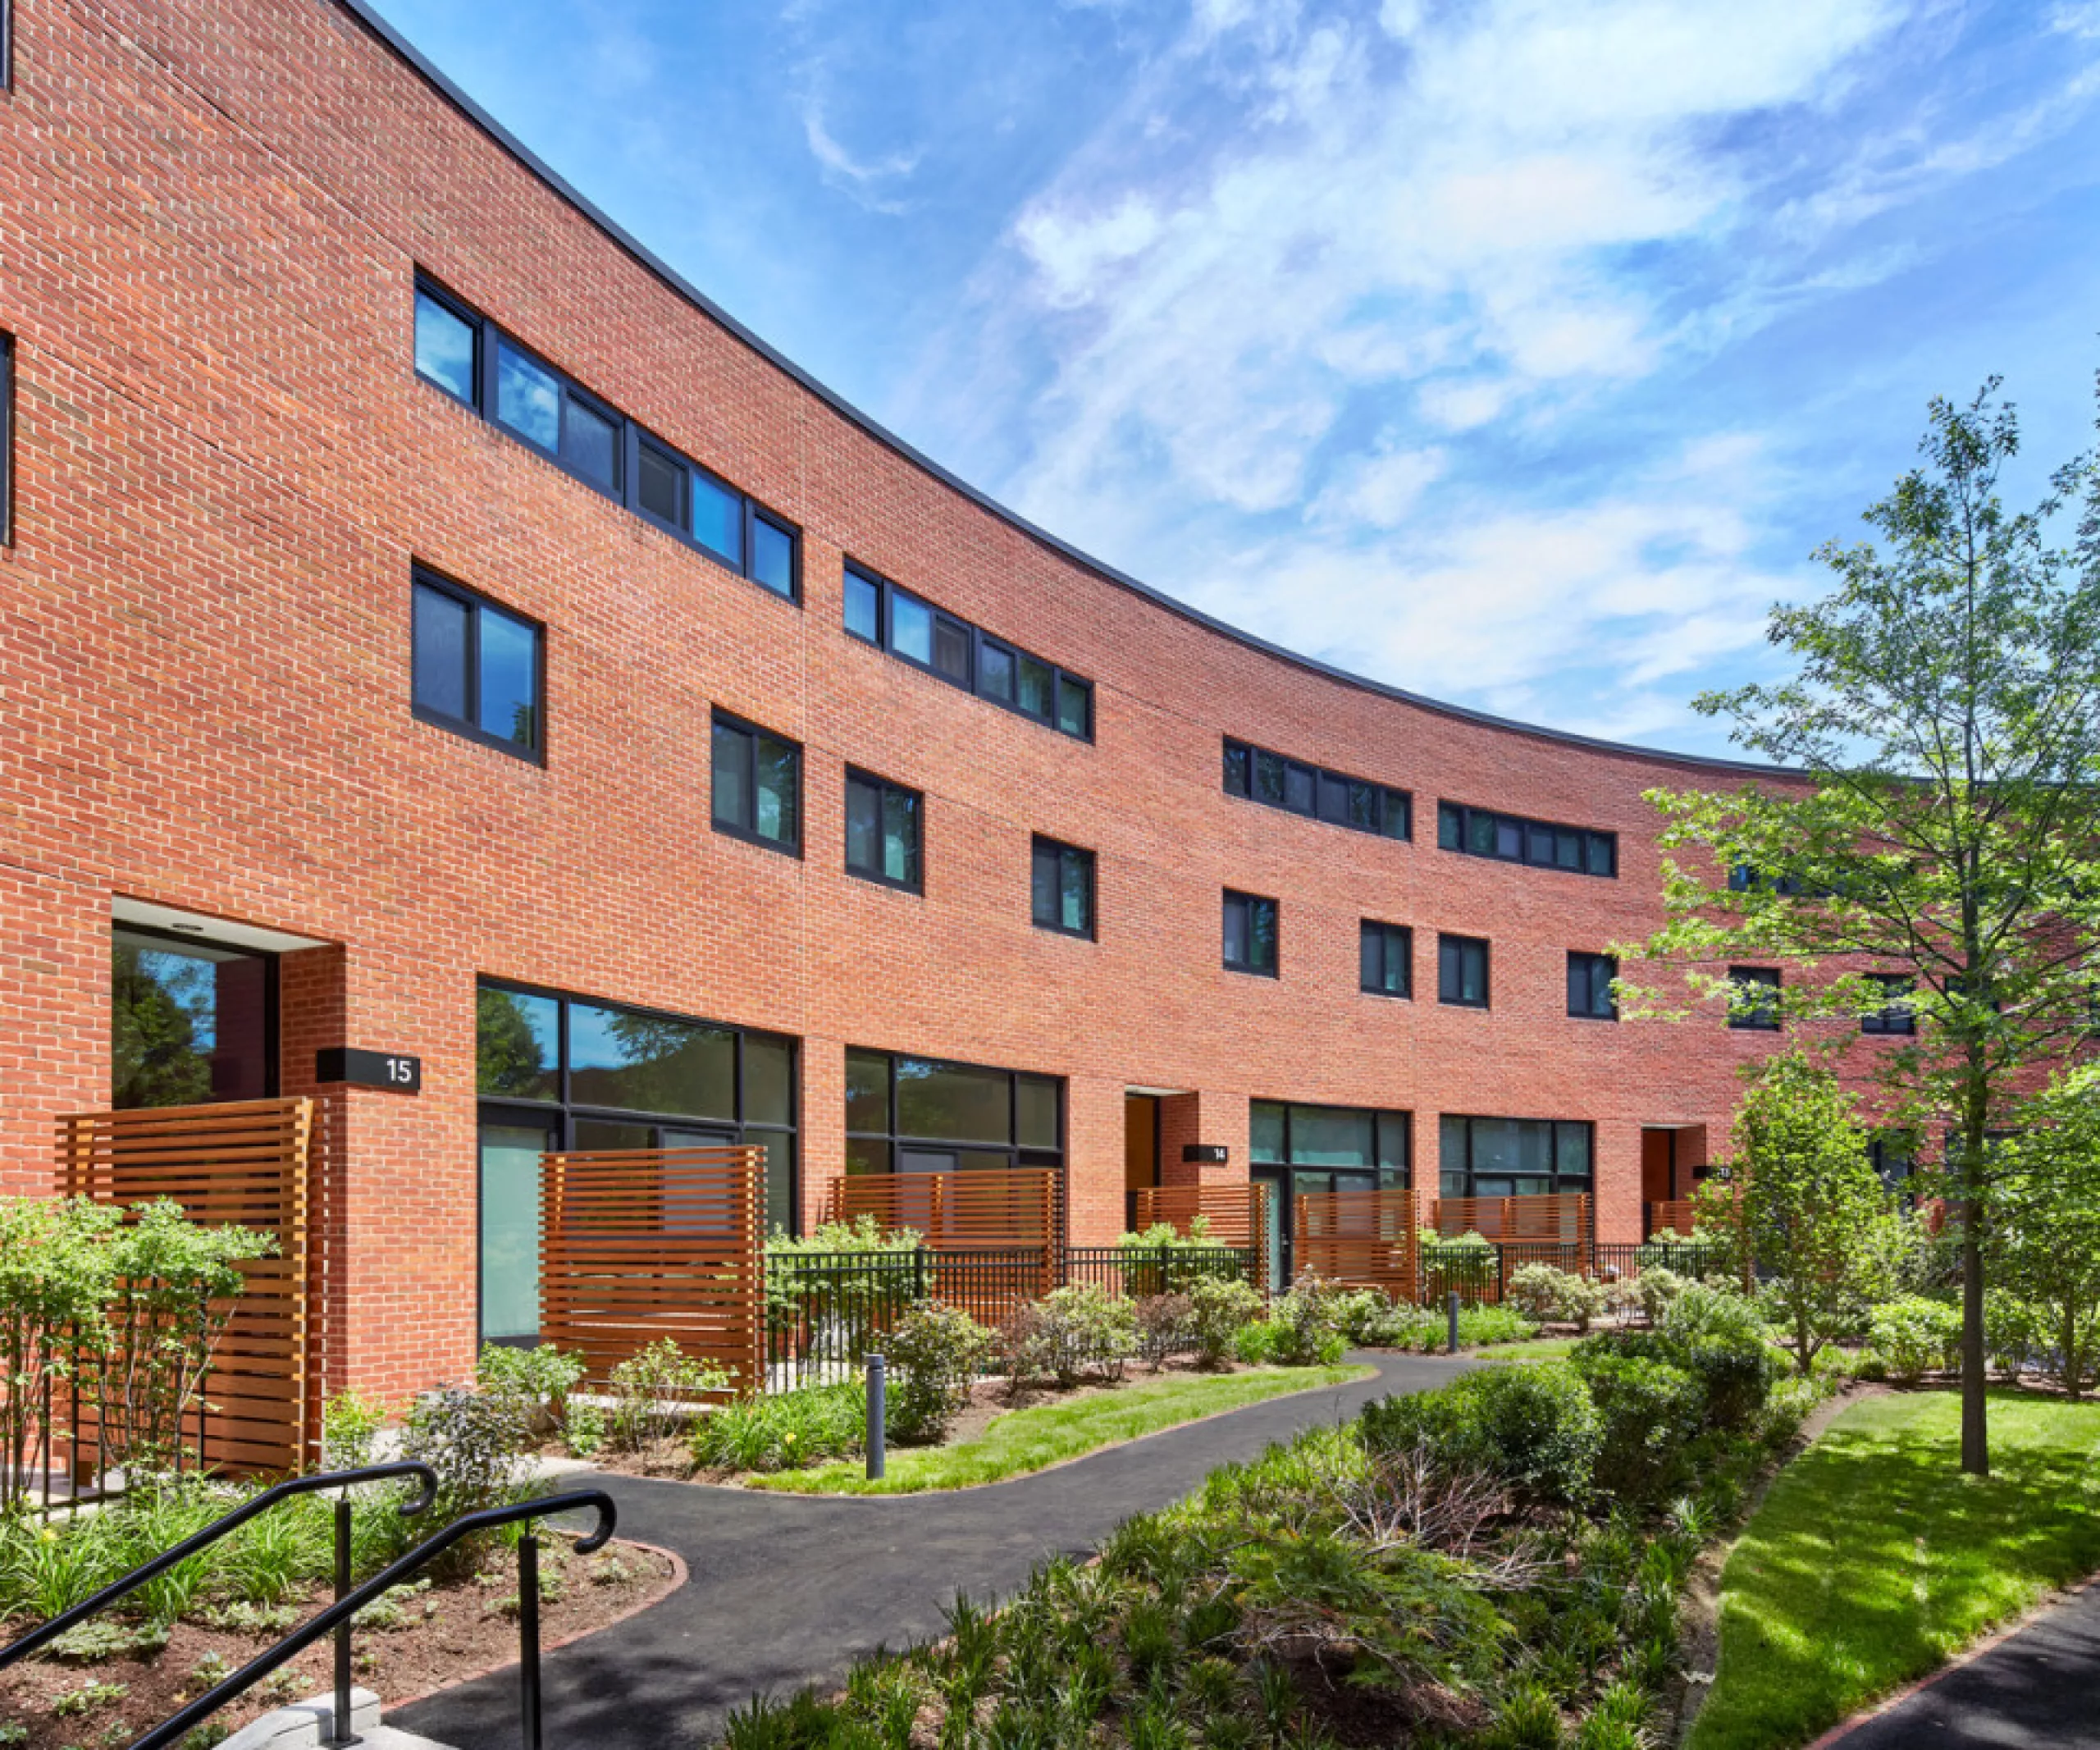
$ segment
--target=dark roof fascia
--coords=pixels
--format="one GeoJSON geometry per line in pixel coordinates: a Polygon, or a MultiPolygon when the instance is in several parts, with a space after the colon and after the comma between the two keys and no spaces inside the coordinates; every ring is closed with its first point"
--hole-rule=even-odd
{"type": "Polygon", "coordinates": [[[1614,756],[1751,775],[1799,778],[1803,774],[1788,768],[1621,743],[1501,717],[1376,681],[1279,646],[1183,602],[1103,562],[1035,524],[953,473],[830,389],[734,318],[600,209],[468,95],[364,0],[334,1],[533,176],[582,215],[640,265],[710,320],[872,438],[934,478],[1062,559],[1184,619],[1285,664],[1357,690],[1464,722],[1614,756]]]}

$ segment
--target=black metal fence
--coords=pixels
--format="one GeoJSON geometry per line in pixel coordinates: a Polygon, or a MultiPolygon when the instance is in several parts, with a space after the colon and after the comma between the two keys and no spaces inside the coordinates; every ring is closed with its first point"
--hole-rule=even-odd
{"type": "Polygon", "coordinates": [[[1468,1242],[1461,1241],[1422,1245],[1418,1254],[1418,1296],[1423,1305],[1440,1305],[1454,1291],[1470,1304],[1497,1305],[1504,1300],[1510,1279],[1526,1265],[1542,1263],[1564,1272],[1609,1280],[1637,1277],[1644,1269],[1664,1268],[1694,1280],[1725,1271],[1728,1264],[1720,1247],[1703,1244],[1659,1245],[1540,1241],[1468,1242]]]}
{"type": "Polygon", "coordinates": [[[1253,1282],[1255,1261],[1250,1249],[1230,1247],[1162,1246],[1130,1247],[1066,1247],[1062,1277],[1067,1283],[1089,1283],[1120,1298],[1142,1299],[1167,1293],[1185,1293],[1193,1283],[1203,1279],[1253,1282]]]}

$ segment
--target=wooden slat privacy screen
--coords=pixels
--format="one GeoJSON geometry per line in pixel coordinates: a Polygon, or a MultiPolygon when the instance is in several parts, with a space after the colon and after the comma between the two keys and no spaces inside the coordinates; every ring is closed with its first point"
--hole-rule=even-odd
{"type": "Polygon", "coordinates": [[[1696,1205],[1691,1199],[1655,1202],[1650,1204],[1650,1234],[1667,1231],[1689,1236],[1695,1230],[1696,1205]]]}
{"type": "MultiPolygon", "coordinates": [[[[213,1225],[235,1224],[269,1232],[276,1241],[276,1254],[239,1265],[245,1282],[206,1382],[203,1460],[210,1467],[245,1473],[297,1470],[318,1455],[317,1417],[309,1387],[315,1370],[309,1305],[308,1175],[313,1140],[313,1102],[298,1098],[64,1116],[57,1120],[57,1180],[60,1194],[130,1207],[166,1198],[180,1203],[190,1221],[213,1225]]],[[[75,1421],[82,1448],[93,1445],[92,1411],[83,1405],[75,1421]]]]}
{"type": "Polygon", "coordinates": [[[849,1221],[872,1214],[883,1232],[914,1231],[931,1250],[1039,1248],[1053,1251],[1059,1236],[1057,1214],[1057,1172],[1046,1169],[861,1174],[832,1181],[830,1218],[849,1221]]]}
{"type": "Polygon", "coordinates": [[[1417,1294],[1417,1211],[1410,1189],[1391,1189],[1300,1194],[1294,1200],[1294,1262],[1299,1274],[1352,1286],[1374,1287],[1396,1300],[1412,1301],[1417,1294]]]}
{"type": "Polygon", "coordinates": [[[1440,1236],[1451,1239],[1472,1231],[1492,1241],[1561,1245],[1588,1245],[1593,1237],[1591,1198],[1582,1194],[1556,1194],[1495,1198],[1440,1198],[1433,1204],[1431,1224],[1440,1236]]]}
{"type": "Polygon", "coordinates": [[[1266,1290],[1268,1281],[1268,1202],[1275,1187],[1265,1180],[1239,1184],[1205,1184],[1142,1188],[1134,1193],[1134,1222],[1139,1232],[1163,1222],[1186,1237],[1193,1219],[1199,1215],[1207,1221],[1208,1237],[1220,1246],[1255,1251],[1255,1286],[1266,1290]]]}
{"type": "Polygon", "coordinates": [[[600,1384],[614,1366],[666,1337],[692,1359],[725,1369],[739,1393],[755,1390],[760,1382],[763,1286],[763,1151],[756,1148],[714,1147],[546,1154],[541,1161],[541,1341],[585,1355],[589,1381],[600,1384]]]}

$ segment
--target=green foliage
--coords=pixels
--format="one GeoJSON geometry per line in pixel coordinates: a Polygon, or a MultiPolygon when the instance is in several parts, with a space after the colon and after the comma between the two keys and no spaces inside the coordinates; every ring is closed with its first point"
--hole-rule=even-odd
{"type": "Polygon", "coordinates": [[[563,1441],[568,1455],[578,1459],[588,1459],[604,1448],[607,1440],[609,1420],[605,1408],[598,1403],[572,1398],[567,1402],[562,1425],[563,1441]]]}
{"type": "Polygon", "coordinates": [[[922,1244],[920,1234],[910,1229],[885,1231],[873,1214],[864,1213],[851,1220],[823,1222],[806,1236],[797,1237],[776,1227],[765,1241],[768,1318],[776,1330],[788,1328],[804,1318],[842,1318],[864,1325],[871,1313],[896,1300],[898,1290],[898,1264],[915,1259],[922,1244]]]}
{"type": "Polygon", "coordinates": [[[1666,1310],[1653,1333],[1659,1355],[1699,1378],[1705,1396],[1705,1419],[1714,1426],[1728,1430],[1746,1430],[1755,1421],[1783,1364],[1765,1339],[1763,1323],[1754,1304],[1737,1293],[1704,1285],[1693,1285],[1678,1297],[1666,1310]]]}
{"type": "Polygon", "coordinates": [[[166,1624],[153,1622],[131,1623],[105,1618],[92,1619],[73,1627],[51,1643],[51,1656],[71,1663],[89,1664],[123,1657],[142,1657],[159,1652],[167,1647],[171,1634],[166,1624]]]}
{"type": "Polygon", "coordinates": [[[664,1461],[682,1428],[705,1399],[727,1392],[733,1383],[726,1372],[689,1356],[670,1339],[661,1339],[614,1366],[608,1376],[609,1410],[605,1427],[605,1443],[614,1451],[637,1455],[647,1464],[664,1461]]]}
{"type": "Polygon", "coordinates": [[[963,1309],[934,1301],[913,1308],[897,1320],[882,1340],[886,1365],[892,1370],[887,1382],[885,1434],[904,1445],[934,1443],[944,1437],[956,1416],[969,1404],[972,1384],[993,1350],[996,1336],[963,1309]]]}
{"type": "Polygon", "coordinates": [[[1957,1365],[1962,1323],[1961,1310],[1942,1302],[1912,1295],[1876,1308],[1872,1314],[1869,1332],[1869,1349],[1888,1377],[1899,1384],[1916,1385],[1929,1372],[1951,1369],[1957,1365]]]}
{"type": "Polygon", "coordinates": [[[2017,1384],[2024,1373],[2039,1361],[2047,1351],[2049,1318],[2044,1309],[2002,1288],[1994,1288],[1987,1293],[1985,1311],[1986,1347],[1992,1363],[2007,1382],[2017,1384]]]}
{"type": "Polygon", "coordinates": [[[1252,1286],[1239,1280],[1211,1277],[1192,1282],[1189,1290],[1197,1364],[1210,1368],[1221,1366],[1233,1355],[1235,1342],[1240,1331],[1259,1319],[1263,1308],[1261,1296],[1252,1286]]]}
{"type": "Polygon", "coordinates": [[[1066,1390],[1087,1381],[1119,1380],[1135,1346],[1134,1318],[1130,1305],[1091,1283],[1070,1284],[1016,1311],[1001,1331],[998,1345],[1001,1365],[1015,1391],[1033,1383],[1048,1382],[1066,1390]]]}
{"type": "Polygon", "coordinates": [[[1565,1363],[1550,1360],[1470,1373],[1438,1391],[1382,1400],[1367,1407],[1361,1419],[1364,1441],[1376,1452],[1423,1451],[1438,1469],[1448,1473],[1472,1473],[1498,1478],[1525,1501],[1554,1505],[1579,1505],[1588,1498],[1604,1436],[1603,1423],[1581,1377],[1565,1363]]]}
{"type": "Polygon", "coordinates": [[[1241,1334],[1239,1351],[1244,1359],[1256,1359],[1249,1347],[1259,1351],[1259,1359],[1285,1366],[1331,1365],[1339,1361],[1347,1349],[1347,1339],[1340,1326],[1353,1300],[1348,1290],[1312,1277],[1301,1277],[1288,1292],[1271,1304],[1265,1326],[1249,1327],[1241,1334]]]}
{"type": "MultiPolygon", "coordinates": [[[[2023,1128],[2001,1149],[2002,1188],[1989,1250],[2000,1281],[2033,1309],[2038,1331],[2033,1345],[2037,1358],[2047,1357],[2048,1376],[2075,1397],[2100,1381],[2100,1071],[2089,1063],[2059,1076],[2023,1110],[2023,1128]]],[[[1986,1304],[1987,1334],[1992,1310],[1986,1304]]]]}
{"type": "Polygon", "coordinates": [[[80,1717],[115,1705],[129,1693],[128,1685],[121,1682],[92,1681],[60,1695],[52,1702],[51,1711],[55,1718],[80,1717]]]}
{"type": "Polygon", "coordinates": [[[1600,1419],[1601,1437],[1593,1473],[1595,1487],[1607,1497],[1637,1506],[1653,1506],[1687,1478],[1690,1444],[1700,1433],[1705,1418],[1706,1393],[1701,1381],[1679,1366],[1605,1347],[1582,1345],[1570,1359],[1588,1390],[1600,1419]]]}
{"type": "Polygon", "coordinates": [[[705,1469],[767,1473],[803,1468],[859,1453],[865,1445],[866,1410],[865,1387],[850,1380],[838,1384],[739,1399],[697,1416],[691,1427],[690,1447],[694,1463],[705,1469]]]}
{"type": "Polygon", "coordinates": [[[1634,1282],[1643,1312],[1651,1323],[1659,1323],[1669,1309],[1690,1285],[1687,1279],[1664,1265],[1645,1265],[1634,1282]]]}
{"type": "Polygon", "coordinates": [[[1157,1293],[1135,1301],[1133,1306],[1135,1353],[1139,1358],[1157,1369],[1171,1359],[1192,1354],[1196,1347],[1194,1305],[1186,1295],[1176,1293],[1157,1293]]]}
{"type": "MultiPolygon", "coordinates": [[[[403,1456],[430,1464],[439,1481],[428,1523],[441,1525],[462,1515],[501,1505],[518,1497],[523,1490],[523,1460],[530,1437],[514,1398],[485,1394],[459,1384],[444,1384],[418,1396],[409,1410],[403,1438],[403,1456]]],[[[441,1571],[455,1574],[472,1570],[486,1543],[470,1538],[438,1559],[441,1571]]]]}
{"type": "Polygon", "coordinates": [[[68,1365],[71,1332],[83,1332],[92,1346],[104,1331],[103,1310],[112,1289],[110,1238],[121,1213],[85,1199],[0,1198],[0,1508],[14,1508],[23,1502],[29,1451],[45,1387],[60,1378],[68,1365]]]}
{"type": "Polygon", "coordinates": [[[562,1353],[555,1344],[543,1344],[531,1349],[491,1343],[484,1346],[477,1364],[477,1381],[484,1392],[514,1400],[523,1419],[536,1420],[544,1409],[559,1422],[568,1394],[582,1381],[587,1364],[580,1352],[562,1353]]]}
{"type": "Polygon", "coordinates": [[[325,1469],[334,1470],[359,1469],[373,1464],[377,1437],[386,1423],[387,1412],[385,1405],[351,1388],[327,1399],[322,1411],[322,1462],[325,1469]]]}
{"type": "Polygon", "coordinates": [[[1520,1313],[1536,1321],[1573,1323],[1581,1332],[1606,1311],[1607,1296],[1605,1285],[1540,1262],[1522,1265],[1509,1277],[1505,1295],[1520,1313]]]}

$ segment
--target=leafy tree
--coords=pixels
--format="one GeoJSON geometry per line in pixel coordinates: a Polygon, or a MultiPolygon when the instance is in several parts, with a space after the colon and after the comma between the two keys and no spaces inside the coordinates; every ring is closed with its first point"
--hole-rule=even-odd
{"type": "Polygon", "coordinates": [[[1769,1299],[1792,1335],[1796,1366],[1806,1375],[1819,1350],[1858,1323],[1865,1305],[1889,1290],[1903,1244],[1901,1222],[1868,1158],[1866,1135],[1857,1122],[1852,1099],[1830,1068],[1795,1050],[1769,1060],[1756,1073],[1733,1121],[1731,1181],[1709,1181],[1702,1190],[1700,1229],[1721,1233],[1735,1259],[1757,1258],[1771,1273],[1769,1299]]]}
{"type": "Polygon", "coordinates": [[[1865,518],[1887,545],[1828,546],[1817,555],[1836,573],[1837,587],[1819,601],[1774,609],[1769,637],[1796,663],[1793,679],[1701,697],[1702,714],[1729,720],[1737,744],[1808,781],[1750,781],[1723,792],[1652,793],[1664,816],[1666,925],[1646,948],[1652,963],[1678,971],[1693,995],[1749,1005],[1726,978],[1728,963],[1760,960],[1788,964],[1782,1020],[1866,1015],[1891,1001],[1865,973],[1895,973],[1908,982],[1917,1030],[1879,1063],[1900,1122],[1915,1135],[1947,1138],[1942,1183],[1961,1250],[1964,1300],[1962,1469],[1988,1471],[1983,1305],[1994,1174],[1987,1139],[2010,1119],[2038,1064],[2059,1060],[2089,1024],[2100,909],[2100,492],[2089,459],[2060,468],[2034,510],[2009,514],[1997,494],[2001,468],[2017,454],[2017,427],[1993,382],[1965,408],[1934,400],[1918,465],[1865,518]],[[2075,503],[2079,521],[2069,546],[2052,545],[2058,514],[2075,503]]]}
{"type": "Polygon", "coordinates": [[[2021,1129],[1997,1151],[2001,1183],[1990,1250],[2000,1284],[2046,1314],[2043,1334],[2059,1354],[2058,1378],[2074,1398],[2100,1373],[2100,1065],[2088,1064],[2059,1076],[2024,1110],[2021,1129]]]}

